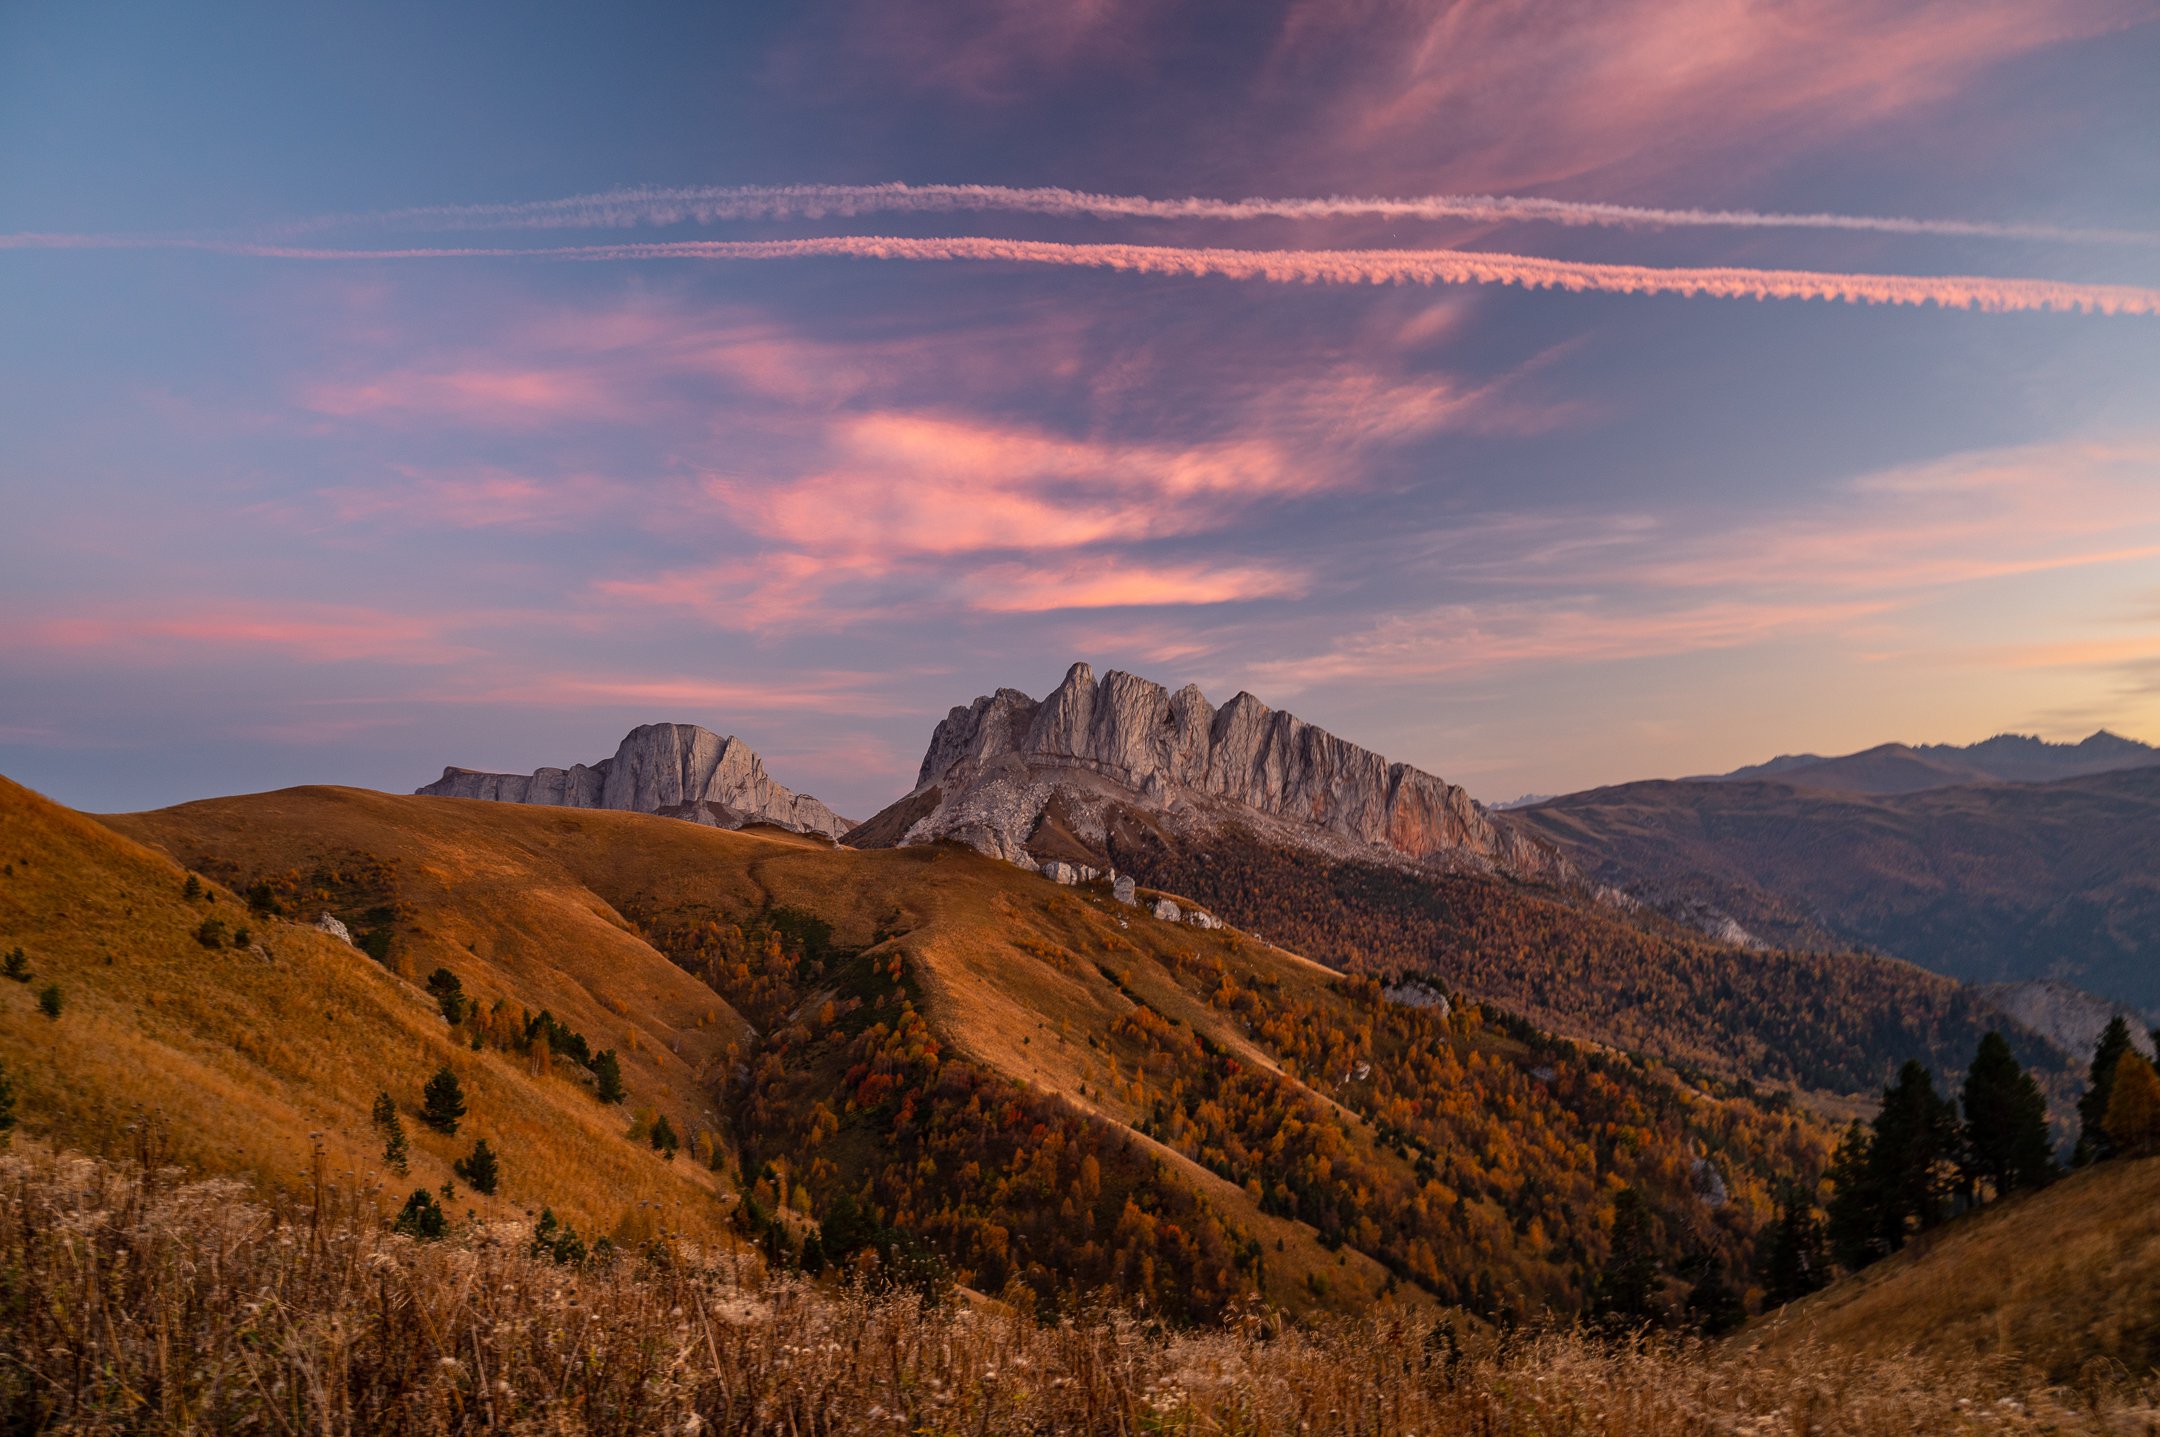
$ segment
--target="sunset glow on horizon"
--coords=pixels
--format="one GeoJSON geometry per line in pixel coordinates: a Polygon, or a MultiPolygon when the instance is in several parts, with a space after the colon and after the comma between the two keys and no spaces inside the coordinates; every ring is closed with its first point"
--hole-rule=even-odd
{"type": "Polygon", "coordinates": [[[781,781],[862,819],[907,789],[935,720],[1000,685],[1045,693],[1073,659],[1262,700],[1496,800],[1889,742],[1969,742],[2002,731],[2160,739],[2160,144],[2160,6],[2099,0],[1609,4],[1395,7],[1300,0],[1179,12],[1116,0],[839,0],[803,7],[648,10],[634,20],[564,6],[405,7],[370,19],[263,4],[200,18],[38,2],[0,14],[0,770],[82,808],[127,809],[308,781],[410,790],[452,764],[517,772],[604,757],[635,723],[687,721],[745,738],[781,781]]]}

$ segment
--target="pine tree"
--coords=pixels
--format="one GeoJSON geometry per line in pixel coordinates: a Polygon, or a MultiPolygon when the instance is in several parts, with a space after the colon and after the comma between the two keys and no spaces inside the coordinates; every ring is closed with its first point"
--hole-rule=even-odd
{"type": "Polygon", "coordinates": [[[38,1005],[40,1010],[48,1019],[57,1020],[63,1011],[63,994],[57,984],[48,984],[38,993],[38,1005]]]}
{"type": "Polygon", "coordinates": [[[1891,1252],[1900,1248],[1911,1231],[1932,1228],[1946,1216],[1960,1136],[1955,1105],[1937,1093],[1927,1068],[1917,1060],[1907,1060],[1894,1083],[1884,1091],[1883,1105],[1875,1120],[1869,1150],[1871,1178],[1879,1200],[1879,1238],[1891,1252]]]}
{"type": "Polygon", "coordinates": [[[549,1208],[544,1208],[535,1227],[532,1248],[533,1254],[563,1265],[578,1265],[583,1263],[588,1255],[586,1245],[573,1228],[560,1222],[549,1208]]]}
{"type": "Polygon", "coordinates": [[[1686,1306],[1690,1323],[1706,1336],[1715,1337],[1734,1331],[1745,1323],[1747,1315],[1743,1296],[1727,1281],[1722,1264],[1714,1262],[1688,1293],[1686,1306]]]}
{"type": "Polygon", "coordinates": [[[656,1118],[650,1130],[649,1140],[653,1149],[660,1152],[668,1160],[672,1161],[679,1146],[679,1139],[663,1113],[656,1118]]]}
{"type": "Polygon", "coordinates": [[[476,1191],[484,1195],[491,1195],[496,1191],[499,1179],[499,1165],[497,1157],[484,1139],[479,1139],[469,1157],[453,1162],[453,1171],[476,1191]]]}
{"type": "Polygon", "coordinates": [[[440,1009],[447,1022],[454,1026],[461,1022],[470,1010],[471,1006],[463,993],[461,979],[446,967],[438,967],[426,979],[426,988],[437,1001],[440,1009]]]}
{"type": "Polygon", "coordinates": [[[1656,1303],[1659,1275],[1653,1233],[1653,1217],[1646,1200],[1636,1188],[1624,1187],[1615,1197],[1610,1258],[1592,1288],[1591,1316],[1624,1325],[1657,1321],[1660,1316],[1656,1303]]]}
{"type": "Polygon", "coordinates": [[[2113,1072],[2109,1103],[2104,1116],[2104,1129],[2115,1154],[2126,1156],[2145,1156],[2160,1148],[2160,1077],[2151,1063],[2135,1052],[2124,1055],[2113,1072]]]}
{"type": "Polygon", "coordinates": [[[434,1197],[425,1189],[417,1189],[408,1198],[394,1224],[394,1231],[425,1241],[443,1238],[447,1231],[447,1223],[442,1209],[434,1197]]]}
{"type": "Polygon", "coordinates": [[[1873,1135],[1856,1119],[1847,1128],[1833,1156],[1827,1175],[1830,1191],[1827,1213],[1827,1236],[1832,1252],[1840,1266],[1852,1272],[1882,1256],[1880,1209],[1882,1200],[1877,1190],[1870,1155],[1873,1135]]]}
{"type": "Polygon", "coordinates": [[[2080,1134],[2073,1156],[2073,1164],[2080,1166],[2109,1157],[2114,1150],[2105,1130],[2105,1117],[2116,1067],[2123,1055],[2133,1050],[2128,1023],[2119,1013],[2110,1021],[2097,1042],[2089,1073],[2087,1089],[2079,1100],[2080,1134]]]}
{"type": "Polygon", "coordinates": [[[1823,1229],[1809,1195],[1797,1184],[1786,1188],[1770,1238],[1765,1281],[1765,1307],[1778,1307],[1823,1288],[1827,1283],[1829,1258],[1825,1249],[1823,1229]]]}
{"type": "Polygon", "coordinates": [[[379,1091],[371,1109],[371,1122],[379,1128],[386,1128],[398,1121],[398,1114],[395,1102],[390,1093],[386,1091],[379,1091]]]}
{"type": "Polygon", "coordinates": [[[467,1112],[461,1086],[453,1070],[446,1063],[429,1080],[423,1090],[422,1117],[428,1126],[447,1135],[456,1133],[459,1121],[467,1112]]]}
{"type": "Polygon", "coordinates": [[[0,1145],[5,1145],[16,1123],[14,1090],[4,1066],[0,1066],[0,1145]]]}
{"type": "Polygon", "coordinates": [[[17,946],[5,955],[4,960],[0,960],[0,976],[19,983],[28,983],[33,975],[28,965],[27,955],[23,947],[17,946]]]}
{"type": "Polygon", "coordinates": [[[409,1173],[409,1147],[407,1137],[397,1116],[394,1112],[387,1127],[383,1161],[393,1174],[403,1176],[409,1173]]]}
{"type": "Polygon", "coordinates": [[[192,902],[200,898],[203,892],[203,886],[199,877],[193,871],[186,874],[182,892],[184,901],[192,902]]]}
{"type": "Polygon", "coordinates": [[[1964,1085],[1962,1099],[1965,1118],[1963,1166],[1968,1182],[1987,1181],[1997,1196],[2046,1184],[2057,1172],[2047,1126],[2045,1099],[2033,1077],[2023,1071],[2000,1032],[1989,1032],[1982,1040],[1964,1085]]]}
{"type": "Polygon", "coordinates": [[[596,1081],[596,1095],[601,1102],[608,1104],[618,1104],[624,1102],[626,1095],[619,1062],[615,1049],[606,1049],[595,1055],[591,1065],[596,1081]]]}

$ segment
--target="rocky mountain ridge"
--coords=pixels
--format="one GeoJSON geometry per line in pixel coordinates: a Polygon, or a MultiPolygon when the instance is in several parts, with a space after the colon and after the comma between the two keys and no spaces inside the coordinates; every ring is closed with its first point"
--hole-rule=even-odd
{"type": "Polygon", "coordinates": [[[1496,819],[1456,785],[1353,744],[1242,692],[1218,709],[1192,684],[1177,690],[1116,670],[1098,680],[1089,664],[1075,663],[1057,689],[1040,701],[1009,687],[952,710],[934,731],[912,793],[851,834],[846,841],[870,847],[950,839],[1026,866],[1099,854],[1106,825],[1138,814],[1169,826],[1244,823],[1282,840],[1347,856],[1389,855],[1398,860],[1554,879],[1569,874],[1553,848],[1496,819]]]}
{"type": "Polygon", "coordinates": [[[419,795],[653,813],[728,829],[759,822],[836,839],[855,825],[808,794],[798,794],[771,779],[760,756],[735,736],[719,736],[697,725],[664,723],[639,726],[625,737],[612,757],[567,768],[544,767],[529,775],[492,773],[447,766],[441,778],[416,790],[419,795]]]}

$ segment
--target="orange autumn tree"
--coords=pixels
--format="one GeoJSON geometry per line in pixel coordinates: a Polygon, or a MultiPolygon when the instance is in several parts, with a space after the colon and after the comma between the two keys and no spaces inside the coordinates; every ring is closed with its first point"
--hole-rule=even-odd
{"type": "Polygon", "coordinates": [[[2118,1064],[2104,1119],[2105,1131],[2118,1150],[2126,1154],[2147,1154],[2160,1147],[2160,1077],[2151,1063],[2135,1053],[2125,1054],[2118,1064]]]}

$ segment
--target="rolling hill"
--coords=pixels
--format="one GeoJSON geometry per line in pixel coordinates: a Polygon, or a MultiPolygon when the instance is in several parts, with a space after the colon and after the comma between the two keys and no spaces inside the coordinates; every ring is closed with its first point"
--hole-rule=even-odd
{"type": "Polygon", "coordinates": [[[2160,1159],[2104,1162],[2039,1191],[1987,1206],[1917,1239],[1904,1250],[1753,1324],[1736,1341],[1772,1353],[1790,1353],[1816,1344],[1851,1352],[1906,1351],[1923,1363],[2007,1359],[2036,1367],[2049,1381],[2066,1382],[2091,1376],[2101,1366],[2139,1376],[2160,1368],[2160,1233],[2149,1217],[2160,1203],[2160,1159]]]}
{"type": "Polygon", "coordinates": [[[339,1170],[380,1172],[368,1103],[383,1088],[410,1104],[427,1072],[449,1061],[465,1076],[472,1114],[455,1140],[415,1130],[414,1180],[434,1185],[473,1132],[504,1151],[503,1191],[479,1210],[528,1213],[546,1204],[587,1230],[637,1236],[641,1209],[689,1232],[738,1228],[783,1262],[804,1247],[876,1247],[902,1271],[935,1271],[1040,1310],[1101,1290],[1177,1315],[1206,1318],[1247,1293],[1299,1310],[1361,1307],[1386,1290],[1494,1314],[1573,1309],[1604,1250],[1612,1194],[1631,1185],[1651,1197],[1666,1257],[1745,1269],[1779,1183],[1820,1168],[1826,1129],[1783,1100],[1540,1032],[1492,1007],[1340,974],[1229,929],[1203,931],[948,845],[859,853],[781,831],[729,831],[639,815],[304,788],[93,822],[11,786],[3,794],[18,855],[0,887],[0,933],[67,994],[57,1021],[8,984],[0,1041],[29,1132],[58,1143],[110,1148],[141,1106],[160,1108],[175,1156],[195,1168],[290,1185],[318,1132],[339,1170]],[[620,1052],[631,1098],[617,1109],[530,1035],[540,1009],[591,1044],[620,1052]],[[248,924],[274,958],[201,946],[191,934],[211,911],[248,924]],[[442,966],[474,1003],[453,1027],[417,983],[442,966]],[[635,1135],[662,1115],[697,1152],[666,1161],[635,1135]],[[324,910],[360,933],[382,962],[312,926],[324,910]],[[215,902],[182,896],[187,868],[211,877],[215,902]]]}
{"type": "Polygon", "coordinates": [[[1722,912],[1769,942],[1792,947],[1840,941],[1892,953],[1959,980],[1981,983],[2054,979],[2148,1010],[2160,1004],[2160,767],[2137,767],[2041,784],[1970,784],[1906,794],[1868,795],[1801,789],[1783,781],[1641,782],[1565,796],[1508,815],[1560,847],[1586,872],[1661,905],[1692,905],[1722,912]]]}

